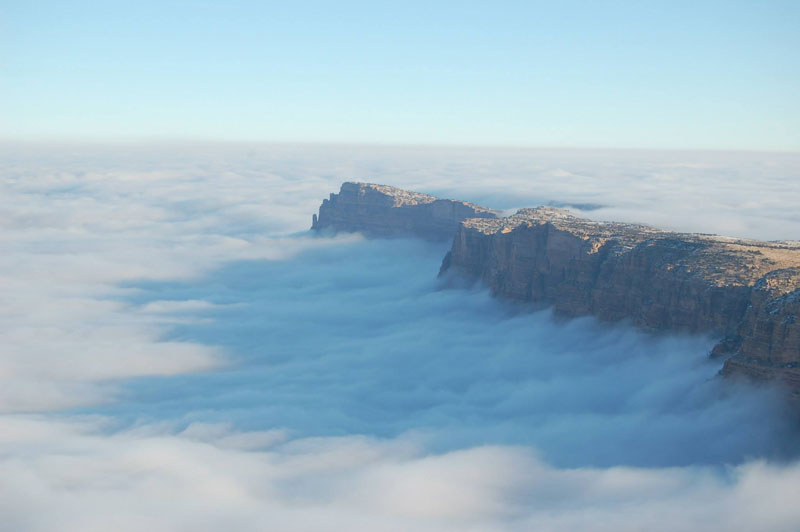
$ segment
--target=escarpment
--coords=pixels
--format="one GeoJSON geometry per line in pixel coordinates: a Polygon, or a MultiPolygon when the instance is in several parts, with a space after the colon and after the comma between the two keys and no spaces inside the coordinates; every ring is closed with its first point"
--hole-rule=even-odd
{"type": "Polygon", "coordinates": [[[549,208],[523,209],[508,218],[492,220],[469,219],[463,222],[456,233],[451,251],[443,262],[442,271],[454,270],[483,280],[494,294],[519,300],[550,303],[558,313],[571,316],[592,315],[608,321],[627,319],[645,329],[665,331],[713,332],[724,338],[713,350],[713,355],[730,355],[721,371],[725,375],[745,375],[761,380],[781,380],[800,398],[800,242],[761,242],[708,235],[671,233],[641,225],[599,222],[577,218],[562,210],[549,208]]]}
{"type": "Polygon", "coordinates": [[[744,374],[759,380],[780,380],[787,384],[800,401],[800,267],[795,266],[776,270],[764,275],[753,287],[750,302],[743,319],[732,333],[715,348],[722,353],[734,353],[726,361],[722,371],[724,375],[744,374]]]}
{"type": "Polygon", "coordinates": [[[346,182],[342,184],[339,194],[333,194],[320,205],[319,215],[314,215],[311,229],[351,232],[359,232],[371,237],[394,237],[413,236],[433,240],[450,240],[462,221],[468,218],[497,218],[499,213],[467,202],[443,199],[424,194],[382,185],[346,182]]]}
{"type": "Polygon", "coordinates": [[[786,384],[800,403],[800,242],[762,242],[709,235],[666,232],[643,225],[592,221],[571,216],[568,211],[544,207],[522,210],[504,219],[488,209],[386,187],[345,183],[340,194],[324,202],[314,226],[366,232],[370,236],[395,236],[402,234],[442,237],[451,226],[452,247],[444,259],[440,273],[455,272],[483,281],[496,296],[551,305],[557,313],[569,316],[592,315],[608,321],[627,319],[641,328],[658,331],[712,332],[722,338],[711,355],[727,357],[721,373],[728,376],[741,375],[764,381],[779,381],[786,384]],[[438,217],[418,205],[432,206],[438,201],[446,201],[449,214],[438,217]],[[481,214],[469,217],[469,209],[481,214]]]}

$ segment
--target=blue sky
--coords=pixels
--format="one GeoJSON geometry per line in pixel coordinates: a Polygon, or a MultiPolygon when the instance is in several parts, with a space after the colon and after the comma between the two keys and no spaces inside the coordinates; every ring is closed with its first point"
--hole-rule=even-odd
{"type": "Polygon", "coordinates": [[[800,150],[800,1],[619,2],[380,2],[24,1],[0,1],[0,138],[34,140],[119,140],[188,139],[246,141],[356,142],[655,148],[800,150]]]}

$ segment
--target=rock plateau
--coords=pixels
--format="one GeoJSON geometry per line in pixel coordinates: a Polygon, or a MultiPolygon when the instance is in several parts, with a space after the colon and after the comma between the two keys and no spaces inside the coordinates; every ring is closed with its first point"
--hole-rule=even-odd
{"type": "Polygon", "coordinates": [[[339,194],[324,200],[318,217],[314,217],[313,229],[356,231],[377,237],[418,236],[430,239],[453,238],[452,247],[443,260],[440,273],[453,272],[483,281],[496,296],[551,305],[556,313],[569,316],[592,315],[608,321],[628,320],[640,327],[656,331],[708,332],[723,338],[712,350],[712,356],[728,356],[721,373],[727,376],[743,375],[761,381],[779,381],[787,386],[795,400],[800,401],[800,242],[765,242],[708,235],[667,232],[642,225],[593,221],[572,216],[568,211],[546,207],[522,209],[510,217],[502,217],[495,211],[465,202],[438,199],[431,196],[379,185],[344,183],[339,194]]]}
{"type": "Polygon", "coordinates": [[[381,185],[347,182],[342,184],[339,194],[331,193],[329,199],[323,200],[318,216],[314,215],[311,229],[350,232],[359,232],[371,237],[394,237],[413,236],[433,240],[450,240],[462,221],[469,218],[497,218],[499,213],[467,202],[443,199],[424,194],[381,185]]]}

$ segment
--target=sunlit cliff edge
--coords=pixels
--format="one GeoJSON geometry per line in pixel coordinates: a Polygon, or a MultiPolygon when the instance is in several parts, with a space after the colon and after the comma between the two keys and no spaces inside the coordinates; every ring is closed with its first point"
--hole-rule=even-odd
{"type": "Polygon", "coordinates": [[[784,383],[795,400],[800,403],[800,242],[764,242],[701,234],[672,233],[642,225],[593,221],[574,217],[568,211],[546,207],[523,209],[506,218],[495,211],[462,201],[438,199],[432,196],[381,185],[344,182],[339,193],[324,200],[312,225],[313,230],[360,232],[372,237],[412,236],[435,240],[453,239],[452,248],[444,258],[440,273],[453,272],[483,281],[496,296],[552,305],[556,313],[569,316],[592,315],[607,321],[628,320],[640,327],[657,331],[711,332],[723,338],[712,350],[712,356],[728,356],[721,374],[784,383]]]}

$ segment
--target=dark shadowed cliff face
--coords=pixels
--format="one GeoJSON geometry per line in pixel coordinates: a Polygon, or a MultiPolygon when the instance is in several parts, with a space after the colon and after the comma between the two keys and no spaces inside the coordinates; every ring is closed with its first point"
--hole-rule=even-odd
{"type": "Polygon", "coordinates": [[[331,194],[329,199],[324,200],[319,210],[319,215],[313,218],[312,229],[351,232],[360,232],[372,237],[389,237],[414,236],[432,240],[450,240],[462,220],[469,218],[497,218],[497,212],[466,202],[442,199],[438,199],[430,195],[407,191],[383,185],[343,182],[339,194],[331,194]]]}
{"type": "Polygon", "coordinates": [[[642,225],[590,221],[572,216],[565,210],[550,208],[521,209],[515,215],[502,218],[494,211],[464,202],[453,201],[379,185],[344,183],[340,192],[323,201],[318,218],[314,217],[313,229],[356,231],[375,237],[416,236],[431,239],[454,238],[452,248],[443,261],[441,272],[452,271],[484,281],[494,294],[513,299],[552,305],[557,313],[570,316],[592,315],[610,321],[626,319],[643,328],[660,331],[712,332],[723,338],[711,354],[729,356],[721,373],[728,375],[746,375],[759,380],[777,380],[786,383],[800,402],[800,242],[762,242],[709,235],[670,233],[642,225]]]}

